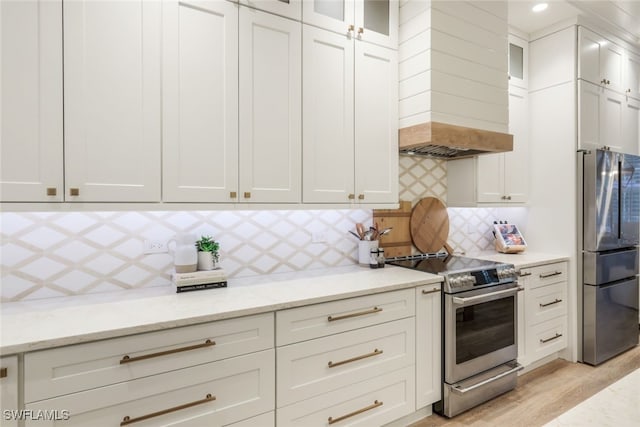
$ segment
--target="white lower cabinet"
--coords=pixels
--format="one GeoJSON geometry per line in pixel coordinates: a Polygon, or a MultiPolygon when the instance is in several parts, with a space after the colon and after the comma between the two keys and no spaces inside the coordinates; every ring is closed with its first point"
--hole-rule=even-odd
{"type": "MultiPolygon", "coordinates": [[[[186,426],[223,426],[273,409],[275,380],[274,369],[275,358],[273,349],[219,361],[107,386],[27,404],[25,409],[34,411],[49,410],[69,411],[70,419],[60,421],[66,426],[106,426],[134,424],[139,426],[177,425],[186,426]]],[[[34,420],[25,425],[57,425],[52,421],[34,420]]]]}
{"type": "Polygon", "coordinates": [[[19,405],[18,364],[18,356],[7,356],[0,358],[0,407],[3,411],[2,415],[2,426],[11,427],[19,426],[16,417],[8,417],[5,411],[18,410],[19,405]]]}
{"type": "Polygon", "coordinates": [[[340,426],[360,426],[365,427],[380,426],[412,413],[415,409],[415,368],[411,366],[400,370],[374,376],[368,380],[353,384],[347,387],[287,406],[277,409],[277,426],[282,427],[301,427],[325,426],[336,423],[340,426]]]}
{"type": "Polygon", "coordinates": [[[524,297],[522,305],[517,308],[524,313],[519,314],[518,362],[525,366],[529,365],[567,347],[568,320],[567,315],[567,262],[560,262],[520,269],[519,273],[520,277],[519,281],[524,290],[520,295],[524,297]]]}
{"type": "Polygon", "coordinates": [[[324,426],[328,424],[375,426],[385,424],[415,411],[415,290],[406,289],[314,305],[278,312],[276,316],[276,333],[278,340],[287,344],[277,347],[277,426],[324,426]]]}
{"type": "Polygon", "coordinates": [[[416,287],[416,314],[415,318],[416,324],[416,410],[425,407],[441,399],[441,359],[442,355],[441,336],[441,283],[416,287]]]}

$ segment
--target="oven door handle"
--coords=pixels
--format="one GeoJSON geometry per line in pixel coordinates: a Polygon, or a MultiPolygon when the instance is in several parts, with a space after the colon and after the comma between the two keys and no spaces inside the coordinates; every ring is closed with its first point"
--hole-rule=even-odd
{"type": "Polygon", "coordinates": [[[486,294],[479,295],[471,297],[453,297],[452,300],[455,305],[461,305],[474,304],[482,302],[494,300],[496,296],[501,296],[511,294],[515,294],[519,291],[519,287],[514,287],[507,289],[498,291],[486,294]]]}
{"type": "Polygon", "coordinates": [[[514,368],[502,373],[495,376],[482,381],[469,387],[464,388],[460,388],[460,386],[452,386],[451,390],[459,394],[465,394],[490,383],[499,379],[505,377],[523,369],[525,367],[517,363],[514,368]]]}

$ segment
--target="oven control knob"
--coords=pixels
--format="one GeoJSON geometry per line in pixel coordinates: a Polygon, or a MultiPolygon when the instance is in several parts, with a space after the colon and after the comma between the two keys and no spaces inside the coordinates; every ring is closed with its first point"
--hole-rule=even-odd
{"type": "Polygon", "coordinates": [[[449,281],[451,287],[458,287],[461,283],[460,278],[458,277],[451,277],[449,281]]]}

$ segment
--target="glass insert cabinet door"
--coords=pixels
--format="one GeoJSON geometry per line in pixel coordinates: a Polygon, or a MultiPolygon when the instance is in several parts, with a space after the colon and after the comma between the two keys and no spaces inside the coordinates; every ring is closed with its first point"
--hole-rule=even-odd
{"type": "Polygon", "coordinates": [[[398,14],[399,7],[398,0],[303,0],[303,22],[313,25],[360,40],[388,47],[397,48],[398,14]]]}

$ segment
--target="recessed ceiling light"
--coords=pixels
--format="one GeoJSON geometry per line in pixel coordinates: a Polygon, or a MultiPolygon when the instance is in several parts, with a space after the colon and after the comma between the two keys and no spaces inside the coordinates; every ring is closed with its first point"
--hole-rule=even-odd
{"type": "Polygon", "coordinates": [[[532,7],[532,11],[535,12],[541,12],[547,9],[548,5],[547,3],[538,3],[532,7]]]}

